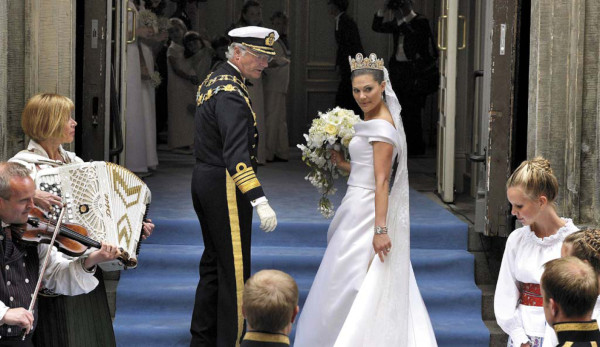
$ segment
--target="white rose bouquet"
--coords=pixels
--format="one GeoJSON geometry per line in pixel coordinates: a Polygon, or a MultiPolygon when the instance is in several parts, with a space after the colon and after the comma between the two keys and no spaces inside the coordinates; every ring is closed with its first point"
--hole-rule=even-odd
{"type": "Polygon", "coordinates": [[[319,202],[319,210],[324,217],[328,218],[332,217],[334,213],[332,204],[327,196],[332,195],[336,192],[333,182],[340,175],[348,175],[345,171],[340,170],[329,160],[331,156],[330,149],[334,149],[340,151],[348,158],[348,146],[354,134],[354,124],[360,121],[360,118],[350,110],[342,109],[337,107],[325,113],[319,112],[319,117],[314,119],[308,133],[303,135],[306,140],[306,145],[300,144],[296,146],[302,151],[302,160],[311,168],[311,172],[305,177],[312,185],[318,189],[322,196],[319,202]]]}

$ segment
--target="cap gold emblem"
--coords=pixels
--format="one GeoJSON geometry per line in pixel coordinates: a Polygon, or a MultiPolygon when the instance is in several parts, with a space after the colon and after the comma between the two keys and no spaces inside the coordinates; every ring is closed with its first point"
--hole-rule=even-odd
{"type": "Polygon", "coordinates": [[[275,34],[276,33],[272,32],[265,38],[265,45],[269,47],[272,47],[275,41],[275,34]]]}

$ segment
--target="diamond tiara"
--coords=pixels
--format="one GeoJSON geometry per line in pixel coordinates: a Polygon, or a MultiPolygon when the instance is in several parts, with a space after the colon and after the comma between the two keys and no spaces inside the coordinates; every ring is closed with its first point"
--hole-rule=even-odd
{"type": "Polygon", "coordinates": [[[361,53],[357,53],[356,58],[348,57],[351,70],[352,71],[359,69],[371,69],[384,70],[384,59],[377,59],[376,53],[371,53],[368,58],[365,59],[361,53]]]}

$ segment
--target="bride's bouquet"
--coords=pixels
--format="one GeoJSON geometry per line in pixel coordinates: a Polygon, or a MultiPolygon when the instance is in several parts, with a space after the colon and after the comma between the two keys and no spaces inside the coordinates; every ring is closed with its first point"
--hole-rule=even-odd
{"type": "Polygon", "coordinates": [[[328,197],[336,192],[333,182],[340,174],[346,176],[346,172],[337,168],[330,160],[331,156],[330,149],[334,149],[343,153],[348,160],[348,146],[354,134],[354,124],[360,121],[360,118],[350,110],[342,109],[337,107],[325,113],[319,112],[318,117],[314,119],[308,133],[303,135],[306,140],[306,145],[300,144],[296,146],[302,151],[302,160],[311,168],[311,172],[305,177],[312,185],[318,189],[322,196],[319,202],[319,210],[324,217],[329,218],[334,215],[333,206],[328,197]]]}

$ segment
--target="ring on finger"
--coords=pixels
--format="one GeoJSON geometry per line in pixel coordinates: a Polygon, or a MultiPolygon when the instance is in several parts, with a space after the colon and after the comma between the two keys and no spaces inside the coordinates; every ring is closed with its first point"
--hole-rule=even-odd
{"type": "Polygon", "coordinates": [[[386,252],[390,252],[391,248],[386,248],[386,252]]]}

